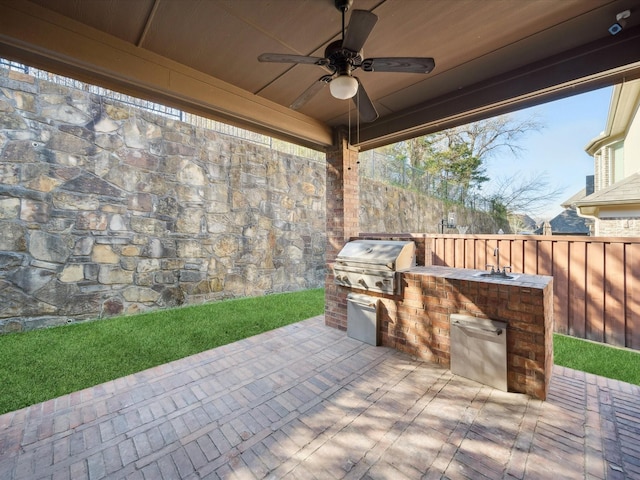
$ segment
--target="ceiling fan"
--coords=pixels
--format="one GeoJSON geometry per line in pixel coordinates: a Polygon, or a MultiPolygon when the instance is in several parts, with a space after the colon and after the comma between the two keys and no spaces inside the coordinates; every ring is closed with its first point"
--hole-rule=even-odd
{"type": "Polygon", "coordinates": [[[426,57],[402,57],[362,58],[362,48],[378,19],[377,15],[365,10],[353,10],[347,30],[345,32],[345,15],[351,6],[353,0],[334,0],[335,6],[342,14],[342,38],[329,44],[326,48],[324,58],[307,56],[271,53],[263,53],[257,58],[261,62],[288,63],[317,65],[328,69],[331,73],[323,76],[300,95],[289,107],[295,110],[299,109],[328,84],[333,97],[340,99],[353,98],[363,122],[372,122],[378,118],[378,114],[359,79],[351,74],[359,68],[367,72],[430,73],[435,66],[435,59],[426,57]]]}

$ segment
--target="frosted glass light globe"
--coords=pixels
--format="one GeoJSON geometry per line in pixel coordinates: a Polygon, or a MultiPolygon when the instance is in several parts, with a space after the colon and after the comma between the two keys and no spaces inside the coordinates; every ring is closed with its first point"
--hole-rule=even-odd
{"type": "Polygon", "coordinates": [[[356,95],[358,88],[358,82],[355,78],[348,75],[341,75],[331,81],[329,85],[332,96],[338,99],[347,99],[351,98],[356,95]]]}

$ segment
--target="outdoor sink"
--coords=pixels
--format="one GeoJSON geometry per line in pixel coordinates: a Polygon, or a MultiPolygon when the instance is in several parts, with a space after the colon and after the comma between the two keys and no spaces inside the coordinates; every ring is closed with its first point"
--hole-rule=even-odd
{"type": "Polygon", "coordinates": [[[492,272],[478,272],[471,275],[474,277],[490,278],[499,279],[507,279],[514,280],[518,278],[521,274],[502,273],[492,272]]]}

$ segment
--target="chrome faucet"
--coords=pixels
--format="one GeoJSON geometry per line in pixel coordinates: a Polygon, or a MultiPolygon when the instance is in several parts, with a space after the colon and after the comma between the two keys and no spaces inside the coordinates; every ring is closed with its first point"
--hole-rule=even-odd
{"type": "Polygon", "coordinates": [[[498,246],[494,250],[493,255],[496,259],[496,265],[487,264],[485,268],[491,267],[490,275],[494,275],[507,276],[507,269],[510,273],[513,267],[509,266],[503,266],[501,271],[500,263],[499,250],[498,246]]]}

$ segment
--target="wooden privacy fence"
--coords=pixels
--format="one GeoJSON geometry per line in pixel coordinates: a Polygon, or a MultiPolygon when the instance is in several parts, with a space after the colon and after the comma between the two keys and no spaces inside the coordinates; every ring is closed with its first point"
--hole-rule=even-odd
{"type": "Polygon", "coordinates": [[[425,263],[461,268],[484,269],[487,264],[495,265],[494,249],[499,248],[500,265],[511,265],[513,272],[530,274],[551,275],[554,279],[554,307],[555,331],[577,337],[640,350],[640,238],[602,237],[493,235],[476,236],[471,235],[425,235],[425,263]]]}

